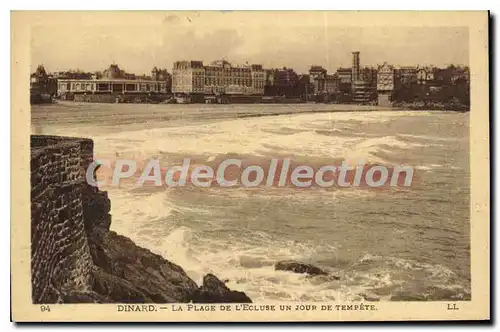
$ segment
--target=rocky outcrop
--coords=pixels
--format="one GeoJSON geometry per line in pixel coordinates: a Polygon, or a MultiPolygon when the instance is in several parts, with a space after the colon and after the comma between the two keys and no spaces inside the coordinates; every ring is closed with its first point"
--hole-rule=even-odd
{"type": "Polygon", "coordinates": [[[137,302],[178,303],[190,301],[191,294],[198,288],[197,284],[189,278],[181,267],[146,249],[137,246],[128,238],[110,231],[103,234],[95,235],[90,238],[91,254],[96,267],[94,271],[93,290],[100,294],[104,295],[112,302],[132,301],[137,302]]]}
{"type": "Polygon", "coordinates": [[[291,260],[285,261],[280,261],[275,264],[275,270],[290,271],[296,273],[314,275],[312,276],[321,275],[328,275],[328,273],[318,267],[313,265],[291,260]]]}
{"type": "Polygon", "coordinates": [[[31,254],[32,299],[33,303],[165,303],[200,302],[252,302],[244,293],[229,290],[222,282],[212,275],[207,275],[201,288],[189,277],[181,267],[148,250],[135,245],[133,241],[110,230],[111,220],[110,210],[111,204],[107,194],[87,184],[85,179],[88,165],[92,162],[93,152],[93,140],[51,136],[31,136],[31,254]]]}
{"type": "Polygon", "coordinates": [[[198,289],[194,292],[191,299],[193,303],[221,303],[219,302],[228,303],[252,303],[251,299],[243,292],[235,291],[230,290],[222,281],[212,274],[207,274],[203,279],[203,285],[198,289]]]}

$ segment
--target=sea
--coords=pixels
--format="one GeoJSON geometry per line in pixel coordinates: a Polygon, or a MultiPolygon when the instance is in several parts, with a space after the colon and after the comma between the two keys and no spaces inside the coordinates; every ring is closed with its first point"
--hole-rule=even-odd
{"type": "Polygon", "coordinates": [[[207,162],[223,158],[293,158],[315,164],[330,159],[362,160],[379,164],[413,166],[415,180],[410,187],[373,190],[366,188],[342,188],[335,190],[320,188],[222,188],[106,187],[111,200],[112,230],[130,238],[137,244],[181,266],[199,284],[206,273],[214,273],[232,289],[245,292],[255,302],[320,301],[467,300],[471,298],[470,235],[469,114],[454,112],[395,110],[372,107],[317,104],[223,105],[98,104],[62,102],[32,106],[31,134],[59,135],[90,138],[94,140],[95,157],[158,158],[164,165],[188,157],[207,162]],[[329,276],[314,276],[274,270],[275,263],[283,260],[294,260],[318,266],[328,272],[329,276]]]}

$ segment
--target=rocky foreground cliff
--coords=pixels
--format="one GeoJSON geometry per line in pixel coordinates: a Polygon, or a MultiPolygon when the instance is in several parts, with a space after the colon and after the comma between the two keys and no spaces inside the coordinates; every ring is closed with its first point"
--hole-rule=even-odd
{"type": "Polygon", "coordinates": [[[202,286],[198,286],[181,267],[150,251],[135,245],[133,241],[110,230],[111,220],[110,209],[111,203],[106,193],[86,183],[86,171],[93,159],[93,140],[87,139],[52,136],[31,136],[31,253],[32,297],[33,303],[179,303],[187,302],[204,303],[247,303],[252,301],[245,293],[230,290],[216,276],[209,274],[204,277],[202,286]]]}

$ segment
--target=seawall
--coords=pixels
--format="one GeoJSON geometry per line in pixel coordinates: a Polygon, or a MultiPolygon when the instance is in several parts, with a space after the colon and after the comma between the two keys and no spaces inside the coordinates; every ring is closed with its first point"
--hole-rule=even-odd
{"type": "Polygon", "coordinates": [[[60,292],[65,289],[86,292],[89,288],[92,265],[92,261],[86,234],[85,233],[83,200],[85,185],[85,170],[92,160],[93,150],[93,144],[92,140],[64,138],[45,136],[32,136],[31,141],[31,214],[32,218],[31,231],[31,247],[32,297],[34,303],[47,302],[56,302],[60,296],[60,292]]]}
{"type": "Polygon", "coordinates": [[[33,303],[139,303],[224,302],[252,302],[244,293],[230,290],[213,275],[207,275],[201,288],[187,276],[181,267],[146,249],[137,246],[129,239],[109,230],[111,223],[110,207],[111,203],[106,193],[87,184],[86,177],[87,166],[93,161],[93,141],[89,139],[52,136],[31,135],[31,253],[32,299],[33,303]]]}

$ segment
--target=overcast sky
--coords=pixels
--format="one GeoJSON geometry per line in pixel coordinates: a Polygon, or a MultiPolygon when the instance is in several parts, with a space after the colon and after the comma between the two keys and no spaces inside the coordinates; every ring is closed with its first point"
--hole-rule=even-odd
{"type": "Polygon", "coordinates": [[[220,13],[192,12],[145,13],[141,12],[120,15],[100,14],[89,16],[60,15],[55,19],[48,19],[34,28],[31,35],[31,49],[32,71],[41,62],[49,72],[79,68],[86,71],[104,70],[113,62],[128,72],[138,74],[149,73],[153,66],[165,67],[170,71],[175,60],[202,60],[206,63],[223,58],[235,63],[261,63],[267,68],[288,66],[302,73],[307,72],[310,65],[322,65],[332,73],[338,67],[351,65],[351,51],[360,51],[361,66],[373,66],[386,62],[397,65],[433,64],[439,66],[452,64],[468,65],[468,28],[458,26],[434,26],[418,27],[377,25],[368,27],[361,17],[362,28],[352,23],[341,25],[338,20],[322,12],[298,13],[272,13],[252,12],[244,14],[231,12],[220,13]]]}

